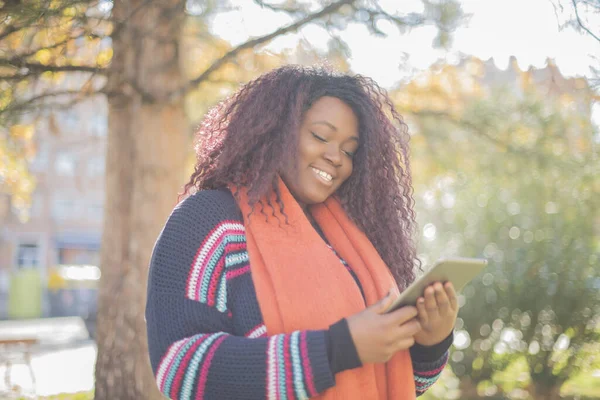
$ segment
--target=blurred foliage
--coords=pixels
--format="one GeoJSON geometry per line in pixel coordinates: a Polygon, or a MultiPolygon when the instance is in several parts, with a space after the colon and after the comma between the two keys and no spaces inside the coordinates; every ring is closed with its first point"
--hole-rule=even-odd
{"type": "Polygon", "coordinates": [[[0,127],[0,192],[5,192],[12,195],[12,204],[14,208],[21,211],[20,215],[21,219],[26,219],[30,203],[30,197],[35,185],[35,180],[28,170],[28,162],[34,154],[33,135],[33,125],[18,125],[14,124],[9,128],[0,127]]]}
{"type": "Polygon", "coordinates": [[[98,87],[93,80],[97,78],[94,73],[109,64],[112,52],[108,35],[110,26],[94,2],[77,0],[56,1],[4,2],[0,8],[0,19],[3,23],[0,29],[0,191],[10,195],[12,207],[22,221],[28,218],[31,196],[35,187],[35,180],[29,170],[29,162],[34,158],[36,150],[34,135],[38,119],[49,116],[42,108],[68,108],[75,102],[93,93],[98,87]],[[79,79],[65,79],[67,75],[79,74],[79,79]]]}
{"type": "MultiPolygon", "coordinates": [[[[527,372],[518,376],[516,388],[527,388],[535,398],[551,399],[569,378],[590,368],[597,358],[600,335],[600,187],[599,136],[591,123],[592,91],[578,79],[562,80],[557,75],[545,82],[532,72],[512,71],[519,76],[516,80],[475,59],[467,59],[457,66],[439,65],[392,94],[414,131],[412,146],[413,172],[420,223],[424,229],[420,250],[427,265],[443,256],[456,255],[487,258],[490,262],[488,269],[463,290],[454,350],[449,364],[460,379],[464,398],[484,392],[494,393],[503,387],[486,388],[497,374],[520,360],[526,360],[527,372]]],[[[550,64],[545,72],[558,73],[550,64]]]]}

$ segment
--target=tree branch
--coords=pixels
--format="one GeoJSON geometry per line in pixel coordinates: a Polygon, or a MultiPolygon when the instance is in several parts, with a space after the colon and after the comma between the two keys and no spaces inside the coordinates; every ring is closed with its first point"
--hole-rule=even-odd
{"type": "Polygon", "coordinates": [[[466,120],[458,120],[454,118],[449,114],[444,112],[424,110],[422,111],[410,111],[409,109],[408,113],[418,117],[435,117],[444,119],[458,126],[463,126],[490,142],[504,150],[522,154],[528,152],[505,143],[490,135],[482,130],[477,126],[466,120]]]}
{"type": "Polygon", "coordinates": [[[342,0],[331,4],[318,12],[307,16],[287,26],[281,28],[269,34],[253,39],[238,46],[228,52],[215,62],[199,76],[186,84],[186,85],[175,91],[168,96],[169,100],[173,101],[186,94],[197,86],[217,70],[231,59],[238,55],[242,51],[246,49],[252,48],[269,41],[276,37],[292,32],[309,23],[315,20],[333,13],[345,5],[354,3],[357,0],[342,0]]]}
{"type": "MultiPolygon", "coordinates": [[[[408,114],[419,117],[434,117],[443,119],[459,127],[465,128],[469,131],[478,136],[493,144],[499,148],[516,155],[523,157],[529,158],[536,157],[538,160],[547,155],[540,151],[531,150],[520,148],[500,140],[491,135],[479,126],[467,120],[463,119],[458,120],[450,115],[444,112],[424,110],[425,111],[407,111],[408,114]]],[[[564,169],[575,169],[580,168],[580,166],[571,164],[559,159],[555,159],[554,162],[561,165],[564,169]]]]}
{"type": "Polygon", "coordinates": [[[577,6],[577,2],[576,0],[572,0],[572,2],[575,12],[577,22],[580,27],[590,35],[598,41],[600,42],[600,37],[597,36],[590,30],[584,25],[579,15],[577,6]]]}
{"type": "Polygon", "coordinates": [[[94,34],[95,33],[89,33],[84,31],[80,34],[76,36],[71,36],[64,40],[59,42],[54,43],[48,46],[44,47],[37,48],[26,53],[22,53],[17,56],[13,57],[14,59],[19,58],[23,59],[29,57],[30,57],[43,50],[49,50],[57,48],[57,47],[65,45],[72,40],[76,40],[80,38],[88,36],[97,39],[102,39],[106,37],[106,36],[94,34]]]}
{"type": "MultiPolygon", "coordinates": [[[[26,110],[31,106],[40,101],[48,98],[52,98],[64,96],[74,96],[79,97],[71,101],[76,102],[88,97],[104,93],[101,91],[97,91],[87,92],[80,90],[64,90],[66,91],[51,92],[43,93],[32,97],[22,102],[17,103],[0,110],[0,116],[9,112],[12,112],[10,113],[26,110]]],[[[73,103],[67,103],[70,105],[73,103]]]]}
{"type": "Polygon", "coordinates": [[[285,12],[289,14],[295,15],[302,14],[306,13],[306,10],[299,7],[295,8],[287,7],[283,5],[274,5],[261,0],[254,0],[255,3],[261,7],[264,8],[277,12],[285,12]]]}
{"type": "Polygon", "coordinates": [[[0,40],[1,40],[15,32],[23,28],[13,25],[9,25],[4,31],[0,33],[0,40]]]}
{"type": "MultiPolygon", "coordinates": [[[[6,19],[1,22],[8,26],[5,30],[0,33],[0,40],[12,34],[21,30],[36,27],[39,22],[51,19],[51,18],[60,16],[65,9],[71,7],[81,4],[89,4],[90,0],[75,0],[73,1],[63,1],[57,3],[58,7],[47,7],[47,4],[32,4],[32,2],[25,2],[28,4],[17,4],[18,10],[22,12],[27,9],[27,16],[20,21],[23,24],[17,25],[14,23],[19,20],[13,15],[11,16],[10,20],[6,19]]],[[[11,12],[10,7],[8,8],[0,8],[5,14],[10,16],[11,12]]]]}
{"type": "Polygon", "coordinates": [[[27,62],[19,57],[17,57],[10,59],[0,59],[0,66],[10,66],[18,68],[26,68],[31,71],[43,73],[44,72],[84,72],[101,73],[105,69],[101,67],[70,65],[59,66],[53,65],[45,65],[38,63],[27,62]]]}

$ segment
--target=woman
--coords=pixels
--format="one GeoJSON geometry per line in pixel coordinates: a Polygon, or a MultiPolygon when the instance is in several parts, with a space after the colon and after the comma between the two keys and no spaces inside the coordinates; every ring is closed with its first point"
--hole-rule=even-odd
{"type": "Polygon", "coordinates": [[[286,66],[268,73],[251,82],[208,114],[198,133],[197,164],[184,193],[188,196],[175,208],[156,244],[150,267],[146,316],[150,356],[159,389],[170,399],[302,399],[314,397],[330,399],[410,399],[423,393],[438,377],[446,362],[458,308],[452,284],[429,286],[416,306],[385,313],[395,296],[414,279],[415,249],[411,236],[415,226],[407,143],[407,129],[385,94],[370,78],[340,75],[319,69],[286,66]]]}

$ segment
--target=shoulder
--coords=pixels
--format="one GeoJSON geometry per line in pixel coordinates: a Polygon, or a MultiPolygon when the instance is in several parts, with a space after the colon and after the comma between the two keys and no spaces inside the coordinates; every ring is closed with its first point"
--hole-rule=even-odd
{"type": "Polygon", "coordinates": [[[163,255],[176,256],[186,263],[190,262],[200,247],[216,233],[227,227],[234,226],[238,229],[243,230],[243,217],[232,194],[226,189],[218,190],[208,190],[200,191],[188,197],[182,201],[174,208],[157,240],[155,247],[155,256],[159,257],[163,255]]]}
{"type": "Polygon", "coordinates": [[[182,243],[194,243],[208,235],[212,230],[221,225],[230,223],[243,224],[243,216],[233,196],[229,190],[225,189],[219,189],[217,190],[206,190],[200,191],[188,197],[179,203],[174,209],[169,217],[161,234],[161,238],[171,238],[177,240],[187,239],[182,243]]]}
{"type": "Polygon", "coordinates": [[[223,238],[234,235],[241,241],[245,241],[243,217],[232,194],[226,189],[220,190],[207,190],[198,192],[186,198],[176,206],[167,221],[155,244],[150,265],[150,276],[152,280],[160,276],[166,280],[172,280],[179,276],[178,282],[184,285],[195,282],[197,274],[208,262],[211,266],[215,261],[211,257],[222,257],[226,252],[213,250],[224,243],[223,238]]]}
{"type": "Polygon", "coordinates": [[[179,203],[175,208],[170,218],[184,218],[189,220],[189,218],[196,222],[206,219],[216,219],[220,218],[242,220],[241,212],[231,192],[227,189],[216,189],[214,190],[202,190],[188,197],[179,203]]]}

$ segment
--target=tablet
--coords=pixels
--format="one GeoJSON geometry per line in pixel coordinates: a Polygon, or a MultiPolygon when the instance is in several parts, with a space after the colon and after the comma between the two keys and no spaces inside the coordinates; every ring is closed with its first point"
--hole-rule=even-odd
{"type": "Polygon", "coordinates": [[[406,305],[416,305],[417,299],[423,295],[426,287],[433,283],[438,282],[444,283],[450,281],[454,287],[457,294],[463,289],[465,285],[478,275],[487,264],[487,260],[475,258],[449,258],[439,260],[433,267],[428,270],[405,290],[398,297],[388,309],[385,313],[388,313],[406,305]]]}

